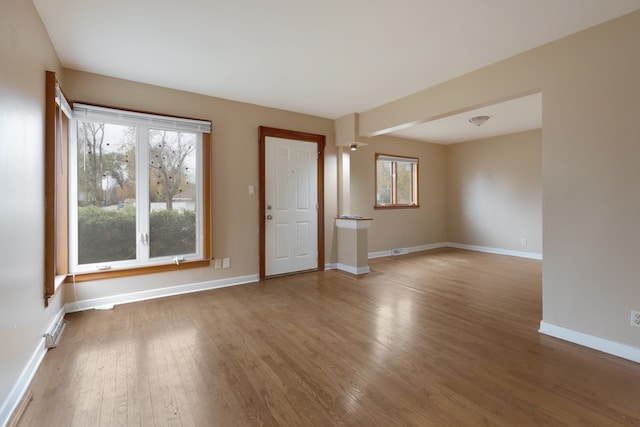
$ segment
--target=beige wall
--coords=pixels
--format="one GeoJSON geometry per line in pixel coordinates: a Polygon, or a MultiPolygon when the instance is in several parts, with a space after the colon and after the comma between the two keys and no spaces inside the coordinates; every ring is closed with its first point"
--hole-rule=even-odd
{"type": "Polygon", "coordinates": [[[541,130],[521,133],[445,146],[389,136],[380,136],[367,139],[367,145],[361,147],[355,152],[346,151],[350,163],[349,195],[350,213],[375,218],[369,230],[369,253],[388,251],[395,248],[410,248],[448,242],[538,254],[542,254],[541,130]],[[388,154],[419,158],[419,192],[420,208],[377,210],[373,208],[375,193],[375,153],[388,154]],[[520,242],[523,237],[527,239],[526,247],[520,242]]]}
{"type": "Polygon", "coordinates": [[[541,130],[526,132],[455,144],[447,146],[447,237],[449,242],[542,254],[542,196],[541,173],[541,130]],[[526,245],[522,245],[522,238],[526,238],[526,245]]]}
{"type": "Polygon", "coordinates": [[[640,239],[640,166],[640,127],[637,122],[640,109],[640,11],[549,45],[545,51],[549,64],[545,77],[543,108],[543,180],[544,232],[543,319],[551,323],[640,348],[640,329],[630,327],[630,309],[640,309],[640,268],[638,243],[640,239]]]}
{"type": "Polygon", "coordinates": [[[446,199],[445,146],[388,136],[381,136],[367,139],[368,145],[360,146],[357,151],[350,153],[350,167],[351,171],[350,186],[350,213],[372,218],[374,219],[369,229],[369,252],[386,251],[395,248],[407,248],[446,241],[446,199]],[[419,158],[419,208],[385,209],[374,209],[375,195],[375,153],[391,154],[400,156],[415,157],[419,158]]]}
{"type": "MultiPolygon", "coordinates": [[[[640,180],[640,127],[636,124],[640,105],[640,55],[640,11],[360,114],[361,135],[370,136],[401,124],[418,121],[541,90],[543,94],[542,163],[543,201],[543,319],[549,323],[640,348],[640,330],[629,326],[629,309],[640,309],[640,267],[637,244],[640,239],[640,198],[637,185],[640,180]]],[[[44,70],[60,71],[58,59],[31,1],[5,0],[0,7],[0,193],[6,202],[0,210],[0,237],[5,244],[0,247],[0,340],[5,344],[0,358],[0,423],[12,408],[6,407],[31,358],[42,345],[42,334],[62,305],[63,294],[56,296],[47,310],[42,305],[44,70]]],[[[71,99],[213,120],[213,177],[214,257],[231,257],[231,270],[202,269],[89,283],[70,289],[69,300],[92,298],[258,273],[257,197],[248,194],[248,184],[257,184],[257,126],[264,125],[327,135],[325,198],[327,262],[336,262],[335,216],[337,212],[337,164],[332,122],[327,120],[68,70],[64,71],[64,86],[71,99]]],[[[351,156],[351,213],[375,217],[369,233],[370,251],[440,242],[447,240],[446,149],[442,146],[378,136],[351,156]],[[375,151],[420,157],[420,209],[373,211],[373,172],[375,151]]]]}
{"type": "Polygon", "coordinates": [[[360,135],[372,135],[401,124],[423,120],[526,93],[543,92],[542,166],[543,198],[543,320],[548,323],[640,349],[640,329],[630,326],[630,308],[640,309],[640,264],[638,260],[640,201],[638,186],[640,179],[640,126],[636,123],[640,105],[640,54],[640,12],[635,12],[412,95],[360,114],[360,135]]]}
{"type": "Polygon", "coordinates": [[[59,71],[59,62],[32,2],[21,0],[3,0],[0,6],[0,147],[0,242],[0,336],[0,425],[6,421],[18,396],[23,390],[13,387],[26,385],[27,378],[21,377],[34,354],[43,355],[43,334],[61,308],[62,297],[60,293],[52,299],[49,308],[45,309],[43,296],[44,210],[44,122],[45,70],[59,71]]]}
{"type": "Polygon", "coordinates": [[[224,278],[254,275],[258,274],[258,194],[249,195],[247,186],[254,185],[258,189],[258,129],[260,125],[326,135],[325,162],[325,255],[327,263],[336,262],[337,256],[335,240],[334,219],[337,214],[337,165],[333,126],[333,121],[305,115],[236,102],[71,70],[64,70],[66,93],[70,100],[212,120],[212,178],[213,254],[215,258],[230,257],[231,269],[206,268],[78,284],[74,292],[69,292],[69,300],[84,300],[185,284],[205,282],[224,278]]]}

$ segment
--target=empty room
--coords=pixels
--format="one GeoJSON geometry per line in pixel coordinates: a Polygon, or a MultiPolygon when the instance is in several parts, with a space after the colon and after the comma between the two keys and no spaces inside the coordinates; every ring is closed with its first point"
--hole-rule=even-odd
{"type": "Polygon", "coordinates": [[[0,338],[0,426],[331,426],[619,426],[640,425],[640,190],[640,128],[636,122],[640,107],[640,4],[633,0],[569,0],[561,2],[403,0],[396,3],[275,1],[157,3],[145,0],[102,2],[5,0],[0,7],[0,171],[3,202],[0,211],[0,338]]]}

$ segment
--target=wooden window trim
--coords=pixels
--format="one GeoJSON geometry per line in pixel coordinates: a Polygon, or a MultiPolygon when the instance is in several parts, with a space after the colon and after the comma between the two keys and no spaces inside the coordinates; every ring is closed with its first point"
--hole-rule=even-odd
{"type": "Polygon", "coordinates": [[[55,289],[55,278],[56,274],[55,263],[55,226],[56,222],[55,213],[55,125],[56,108],[55,97],[56,74],[47,70],[46,75],[45,122],[45,144],[44,201],[45,220],[44,227],[44,294],[45,306],[48,306],[49,299],[54,295],[55,289]]]}
{"type": "Polygon", "coordinates": [[[411,209],[420,208],[418,193],[419,181],[419,157],[413,157],[380,153],[375,153],[374,162],[374,169],[375,173],[374,178],[375,185],[374,186],[374,204],[373,208],[376,210],[397,209],[411,209]],[[415,167],[412,172],[412,180],[416,184],[412,186],[412,198],[417,202],[414,204],[398,204],[397,201],[397,170],[396,172],[397,165],[394,161],[392,164],[391,189],[391,196],[392,204],[380,205],[377,202],[378,183],[377,164],[379,156],[386,156],[400,159],[415,160],[415,167]]]}
{"type": "MultiPolygon", "coordinates": [[[[203,160],[202,183],[203,200],[202,215],[203,239],[203,259],[199,260],[181,262],[180,264],[169,263],[129,268],[115,269],[107,271],[89,272],[76,273],[68,275],[65,282],[69,283],[125,277],[171,271],[177,271],[198,268],[208,267],[212,258],[212,221],[211,196],[212,140],[211,133],[202,132],[202,156],[203,160]],[[206,167],[204,164],[206,160],[206,167]]],[[[188,117],[163,114],[153,112],[127,109],[119,107],[91,104],[96,106],[137,113],[149,114],[167,117],[186,119],[193,119],[188,117]]],[[[194,119],[195,120],[208,121],[201,119],[194,119]]]]}
{"type": "Polygon", "coordinates": [[[420,208],[420,207],[419,203],[418,205],[378,205],[374,206],[374,210],[378,210],[407,209],[411,209],[420,208]]]}
{"type": "MultiPolygon", "coordinates": [[[[202,156],[203,160],[202,185],[203,198],[202,215],[203,243],[203,259],[175,264],[166,264],[107,271],[84,273],[70,275],[68,271],[68,192],[67,157],[68,141],[64,138],[62,156],[57,155],[56,137],[58,110],[56,102],[56,85],[60,86],[55,73],[47,70],[46,74],[45,127],[45,163],[44,184],[45,194],[44,198],[45,216],[44,257],[44,298],[46,307],[55,292],[56,284],[63,282],[79,282],[140,275],[197,268],[208,267],[212,256],[212,216],[211,199],[212,155],[212,140],[211,133],[202,133],[202,156]],[[63,166],[63,178],[58,178],[56,171],[61,161],[63,166]]],[[[161,115],[167,117],[189,119],[186,117],[154,113],[146,111],[128,110],[134,112],[161,115]]],[[[67,123],[63,120],[62,134],[66,136],[67,123]]],[[[111,109],[116,107],[103,106],[111,109]]]]}
{"type": "Polygon", "coordinates": [[[162,264],[151,266],[140,267],[116,270],[71,274],[66,277],[65,283],[75,283],[98,280],[126,277],[164,272],[185,270],[190,269],[208,267],[210,264],[210,259],[204,259],[202,260],[182,262],[178,265],[174,264],[162,264]]]}
{"type": "Polygon", "coordinates": [[[56,287],[61,283],[68,272],[68,232],[67,228],[68,208],[67,172],[68,168],[67,159],[67,154],[68,141],[67,137],[68,119],[61,111],[61,107],[56,104],[56,88],[60,86],[55,73],[50,71],[46,71],[45,80],[45,114],[44,153],[45,159],[44,172],[44,299],[46,308],[50,299],[55,293],[56,287]]]}

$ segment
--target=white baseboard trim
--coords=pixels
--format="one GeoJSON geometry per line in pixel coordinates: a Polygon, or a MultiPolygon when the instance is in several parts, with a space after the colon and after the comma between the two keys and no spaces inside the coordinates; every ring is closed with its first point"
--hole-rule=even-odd
{"type": "Polygon", "coordinates": [[[388,250],[368,253],[368,258],[371,259],[392,256],[394,255],[393,252],[394,249],[398,250],[402,252],[406,251],[407,253],[411,253],[429,250],[440,248],[448,246],[448,244],[444,242],[429,244],[405,248],[396,248],[388,250]]]}
{"type": "Polygon", "coordinates": [[[39,344],[29,360],[5,401],[0,409],[0,425],[4,426],[9,420],[14,411],[18,406],[21,400],[27,391],[33,378],[46,354],[46,349],[44,343],[44,338],[42,338],[39,344]]]}
{"type": "Polygon", "coordinates": [[[380,258],[385,257],[392,256],[391,251],[392,250],[387,250],[385,251],[381,251],[368,253],[368,259],[380,258]]]}
{"type": "Polygon", "coordinates": [[[339,268],[337,263],[326,263],[325,266],[325,270],[331,270],[339,268]]]}
{"type": "MultiPolygon", "coordinates": [[[[83,300],[65,304],[55,316],[43,333],[51,330],[61,317],[68,313],[92,309],[99,309],[115,305],[177,295],[250,283],[259,282],[259,275],[252,275],[230,278],[198,283],[156,289],[87,300],[83,300]]],[[[33,354],[17,380],[8,396],[0,408],[0,426],[5,426],[14,411],[27,391],[33,378],[46,354],[45,338],[43,336],[33,354]]]]}
{"type": "Polygon", "coordinates": [[[541,321],[539,332],[543,334],[547,335],[577,344],[625,359],[638,363],[640,363],[640,348],[638,348],[597,337],[541,321]]]}
{"type": "Polygon", "coordinates": [[[65,304],[65,312],[68,313],[106,307],[164,297],[196,292],[250,283],[258,282],[260,277],[256,274],[254,275],[243,276],[183,285],[153,289],[144,291],[117,295],[106,297],[78,301],[65,304]]]}
{"type": "Polygon", "coordinates": [[[361,267],[356,268],[356,267],[338,263],[337,265],[337,269],[343,271],[356,275],[365,274],[370,272],[369,266],[361,267]]]}
{"type": "MultiPolygon", "coordinates": [[[[44,331],[43,335],[29,361],[22,371],[19,377],[5,401],[0,408],[0,426],[5,426],[27,392],[34,376],[43,360],[47,351],[45,344],[44,331]]],[[[63,306],[54,317],[52,321],[45,330],[49,332],[65,313],[63,306]]]]}
{"type": "Polygon", "coordinates": [[[457,243],[447,242],[444,246],[475,251],[496,254],[512,256],[533,259],[542,260],[543,258],[542,254],[530,252],[508,250],[504,249],[495,248],[473,245],[461,244],[457,243]]]}

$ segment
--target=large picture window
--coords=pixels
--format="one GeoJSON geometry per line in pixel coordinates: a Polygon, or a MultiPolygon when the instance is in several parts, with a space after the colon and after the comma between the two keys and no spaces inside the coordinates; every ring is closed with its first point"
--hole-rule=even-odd
{"type": "Polygon", "coordinates": [[[418,159],[414,158],[395,156],[383,154],[376,154],[376,199],[375,208],[414,207],[418,207],[418,159]]]}
{"type": "Polygon", "coordinates": [[[173,118],[78,104],[74,104],[72,122],[70,126],[70,172],[69,187],[70,209],[70,265],[72,274],[181,263],[205,259],[207,239],[205,235],[207,212],[205,189],[208,174],[203,174],[206,164],[203,136],[210,134],[210,122],[173,118]]]}

